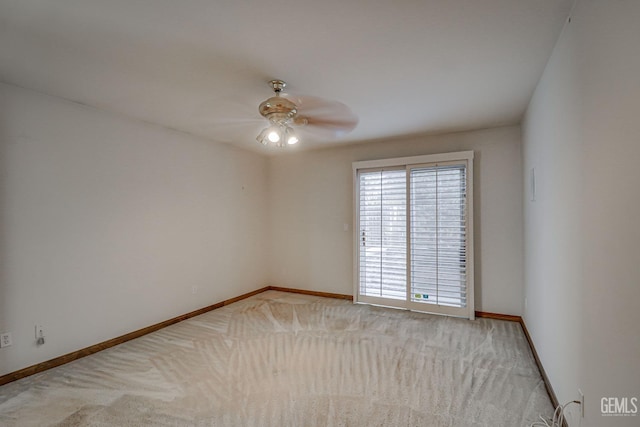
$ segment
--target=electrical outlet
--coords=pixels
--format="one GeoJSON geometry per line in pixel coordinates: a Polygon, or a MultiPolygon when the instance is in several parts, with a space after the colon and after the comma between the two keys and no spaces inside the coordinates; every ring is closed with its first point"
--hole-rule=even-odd
{"type": "Polygon", "coordinates": [[[0,334],[0,348],[2,348],[7,347],[12,345],[12,337],[10,331],[6,333],[0,334]]]}
{"type": "Polygon", "coordinates": [[[579,397],[580,404],[581,418],[584,418],[585,410],[585,406],[584,408],[585,403],[584,399],[584,395],[581,389],[578,389],[579,397]]]}
{"type": "Polygon", "coordinates": [[[196,294],[198,290],[198,286],[194,286],[196,285],[192,286],[192,294],[196,294]]]}

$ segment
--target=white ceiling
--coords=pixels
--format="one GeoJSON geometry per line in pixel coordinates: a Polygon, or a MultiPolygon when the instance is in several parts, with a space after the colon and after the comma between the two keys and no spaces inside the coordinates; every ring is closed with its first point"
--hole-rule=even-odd
{"type": "Polygon", "coordinates": [[[482,128],[519,122],[574,0],[271,0],[0,0],[0,80],[208,138],[268,153],[254,138],[263,125],[257,110],[258,103],[272,95],[266,82],[275,77],[289,82],[288,91],[338,100],[350,106],[360,119],[358,127],[345,138],[328,142],[305,136],[296,149],[418,134],[482,128]]]}

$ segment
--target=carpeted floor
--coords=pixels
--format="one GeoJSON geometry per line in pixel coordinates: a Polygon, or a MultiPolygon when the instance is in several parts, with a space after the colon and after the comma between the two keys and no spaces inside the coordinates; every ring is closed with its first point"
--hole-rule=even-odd
{"type": "Polygon", "coordinates": [[[519,323],[484,319],[472,321],[355,304],[346,301],[269,291],[38,375],[0,387],[0,426],[389,426],[506,427],[527,426],[541,414],[551,416],[553,409],[519,323]]]}

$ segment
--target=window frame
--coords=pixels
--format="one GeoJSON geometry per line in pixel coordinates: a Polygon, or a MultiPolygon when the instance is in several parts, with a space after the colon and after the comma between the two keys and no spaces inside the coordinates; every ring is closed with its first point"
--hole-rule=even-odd
{"type": "Polygon", "coordinates": [[[374,160],[358,161],[352,163],[353,200],[353,293],[354,303],[362,303],[389,306],[411,310],[469,318],[473,320],[475,316],[474,279],[473,198],[473,151],[454,152],[374,160]],[[462,163],[466,163],[466,255],[466,288],[467,306],[462,308],[411,301],[410,293],[411,289],[411,235],[410,231],[411,217],[411,191],[410,178],[411,170],[418,167],[462,163]],[[360,241],[359,204],[360,200],[359,171],[373,171],[377,169],[405,169],[407,174],[406,196],[407,210],[407,252],[407,297],[405,301],[399,300],[387,300],[383,298],[371,297],[360,295],[360,241]]]}

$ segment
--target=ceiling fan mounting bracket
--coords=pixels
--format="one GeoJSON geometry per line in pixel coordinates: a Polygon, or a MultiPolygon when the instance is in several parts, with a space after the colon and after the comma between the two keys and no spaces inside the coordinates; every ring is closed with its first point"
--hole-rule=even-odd
{"type": "Polygon", "coordinates": [[[276,79],[274,80],[269,81],[269,84],[277,95],[278,94],[286,87],[286,82],[279,80],[276,79]]]}

